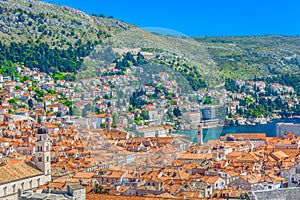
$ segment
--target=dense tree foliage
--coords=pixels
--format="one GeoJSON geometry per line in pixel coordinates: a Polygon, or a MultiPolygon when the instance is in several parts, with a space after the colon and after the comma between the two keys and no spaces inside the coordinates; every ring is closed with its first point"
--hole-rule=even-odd
{"type": "Polygon", "coordinates": [[[134,57],[132,53],[128,52],[121,57],[122,58],[117,59],[114,61],[116,64],[116,69],[121,70],[123,72],[127,71],[126,70],[126,68],[130,68],[132,66],[139,66],[147,63],[147,62],[144,57],[141,53],[138,53],[136,59],[134,57]]]}
{"type": "Polygon", "coordinates": [[[300,97],[300,76],[299,72],[298,74],[294,73],[296,74],[283,74],[271,77],[260,78],[256,78],[253,80],[262,80],[266,82],[266,84],[270,83],[274,83],[275,82],[279,83],[283,85],[292,86],[300,97]]]}
{"type": "Polygon", "coordinates": [[[102,194],[108,194],[108,190],[103,188],[103,186],[99,184],[96,183],[94,186],[94,187],[92,191],[93,193],[102,194]]]}
{"type": "MultiPolygon", "coordinates": [[[[272,90],[270,86],[271,83],[281,83],[282,85],[286,85],[291,86],[295,88],[299,96],[299,92],[297,89],[300,81],[296,75],[282,74],[284,75],[278,75],[273,77],[259,78],[255,77],[252,81],[265,81],[266,85],[265,92],[264,94],[259,94],[255,92],[250,92],[245,90],[245,86],[241,86],[236,85],[232,79],[227,79],[225,82],[225,88],[229,91],[231,91],[235,93],[239,93],[244,92],[251,95],[252,97],[248,97],[241,99],[235,99],[239,101],[239,105],[245,107],[244,110],[237,107],[236,111],[238,115],[244,116],[248,118],[258,117],[262,117],[262,116],[266,117],[272,115],[275,110],[279,114],[284,117],[289,117],[292,113],[296,115],[300,115],[300,108],[297,104],[296,107],[290,108],[287,102],[285,102],[281,99],[280,94],[272,90]],[[277,99],[266,98],[261,96],[277,96],[277,99]]],[[[233,114],[228,113],[229,117],[233,114]]],[[[254,91],[256,88],[254,85],[254,91]]]]}
{"type": "Polygon", "coordinates": [[[147,112],[144,110],[143,109],[140,115],[140,117],[144,120],[149,120],[149,116],[147,112]]]}
{"type": "MultiPolygon", "coordinates": [[[[300,74],[284,74],[280,75],[264,77],[257,78],[256,76],[253,80],[254,81],[263,81],[268,85],[271,83],[279,83],[283,85],[290,86],[292,86],[295,90],[298,95],[300,95],[300,74]]],[[[226,90],[234,92],[239,92],[244,91],[245,87],[246,86],[238,87],[238,86],[234,84],[234,80],[232,79],[226,79],[225,84],[225,86],[226,90]]],[[[278,95],[270,90],[270,88],[266,87],[266,95],[278,95]]]]}
{"type": "Polygon", "coordinates": [[[146,104],[148,102],[140,98],[141,96],[146,94],[146,92],[142,89],[140,89],[135,92],[133,92],[132,96],[130,98],[130,103],[133,107],[137,108],[141,108],[141,106],[146,104]]]}
{"type": "Polygon", "coordinates": [[[29,42],[24,44],[22,43],[17,43],[13,42],[9,45],[5,45],[0,42],[0,65],[2,66],[6,65],[10,62],[15,63],[21,63],[31,68],[36,68],[40,69],[40,71],[48,73],[49,72],[53,72],[57,69],[61,72],[71,72],[75,73],[80,67],[82,62],[82,58],[88,55],[92,49],[94,45],[90,42],[83,44],[77,44],[77,46],[71,46],[67,49],[59,49],[55,48],[53,49],[46,43],[39,43],[33,44],[29,42]]]}
{"type": "Polygon", "coordinates": [[[174,116],[178,117],[182,115],[181,112],[181,110],[177,107],[176,106],[173,110],[173,112],[174,116]]]}

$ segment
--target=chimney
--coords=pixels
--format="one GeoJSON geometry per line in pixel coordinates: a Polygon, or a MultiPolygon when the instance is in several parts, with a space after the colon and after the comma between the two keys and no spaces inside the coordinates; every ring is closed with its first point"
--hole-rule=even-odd
{"type": "Polygon", "coordinates": [[[23,194],[23,190],[22,189],[18,189],[18,197],[21,197],[23,194]]]}
{"type": "Polygon", "coordinates": [[[51,194],[51,187],[49,186],[47,186],[47,191],[46,192],[47,194],[51,194]]]}
{"type": "Polygon", "coordinates": [[[80,185],[83,185],[83,179],[79,179],[80,185]]]}

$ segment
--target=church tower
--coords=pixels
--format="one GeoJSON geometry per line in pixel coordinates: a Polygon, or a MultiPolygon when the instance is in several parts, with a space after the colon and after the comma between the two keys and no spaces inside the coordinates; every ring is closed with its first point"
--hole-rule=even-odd
{"type": "Polygon", "coordinates": [[[37,139],[35,143],[35,153],[34,160],[35,164],[40,170],[44,172],[45,176],[49,178],[49,182],[51,179],[51,164],[50,145],[50,140],[45,128],[39,128],[38,131],[37,135],[37,139]]]}
{"type": "Polygon", "coordinates": [[[201,123],[198,127],[197,138],[197,145],[202,145],[203,143],[203,131],[201,123]]]}
{"type": "Polygon", "coordinates": [[[106,110],[105,126],[106,131],[109,131],[107,132],[111,131],[111,125],[112,121],[111,114],[109,108],[109,106],[106,110]]]}

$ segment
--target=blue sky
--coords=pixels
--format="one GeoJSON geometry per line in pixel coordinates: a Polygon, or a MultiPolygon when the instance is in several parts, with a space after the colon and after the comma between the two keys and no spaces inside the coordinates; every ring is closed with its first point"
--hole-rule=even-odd
{"type": "Polygon", "coordinates": [[[300,35],[300,0],[143,0],[52,0],[48,0],[48,2],[64,5],[79,9],[90,14],[103,14],[106,16],[110,16],[141,27],[158,27],[171,29],[190,36],[241,35],[281,34],[288,35],[300,35]]]}

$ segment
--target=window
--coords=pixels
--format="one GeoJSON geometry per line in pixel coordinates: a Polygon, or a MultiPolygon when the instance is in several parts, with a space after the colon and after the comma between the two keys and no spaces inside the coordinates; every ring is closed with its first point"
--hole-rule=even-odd
{"type": "Polygon", "coordinates": [[[38,162],[42,162],[42,157],[38,157],[38,162]]]}
{"type": "Polygon", "coordinates": [[[21,182],[21,187],[23,191],[24,189],[24,181],[22,184],[21,182]]]}
{"type": "Polygon", "coordinates": [[[268,186],[268,189],[272,189],[272,186],[268,186]]]}
{"type": "Polygon", "coordinates": [[[8,195],[7,194],[7,187],[4,187],[3,190],[4,196],[8,195]]]}
{"type": "Polygon", "coordinates": [[[46,157],[46,162],[49,162],[49,156],[46,157]]]}
{"type": "Polygon", "coordinates": [[[291,178],[292,183],[295,179],[294,177],[291,177],[291,178]]]}
{"type": "Polygon", "coordinates": [[[38,147],[37,151],[40,152],[42,151],[42,146],[38,146],[38,147]]]}
{"type": "Polygon", "coordinates": [[[17,192],[16,191],[16,187],[15,183],[12,187],[13,193],[17,192]]]}
{"type": "Polygon", "coordinates": [[[31,190],[32,187],[32,181],[29,182],[30,188],[31,190]]]}
{"type": "Polygon", "coordinates": [[[37,186],[40,186],[40,179],[37,179],[37,186]]]}

